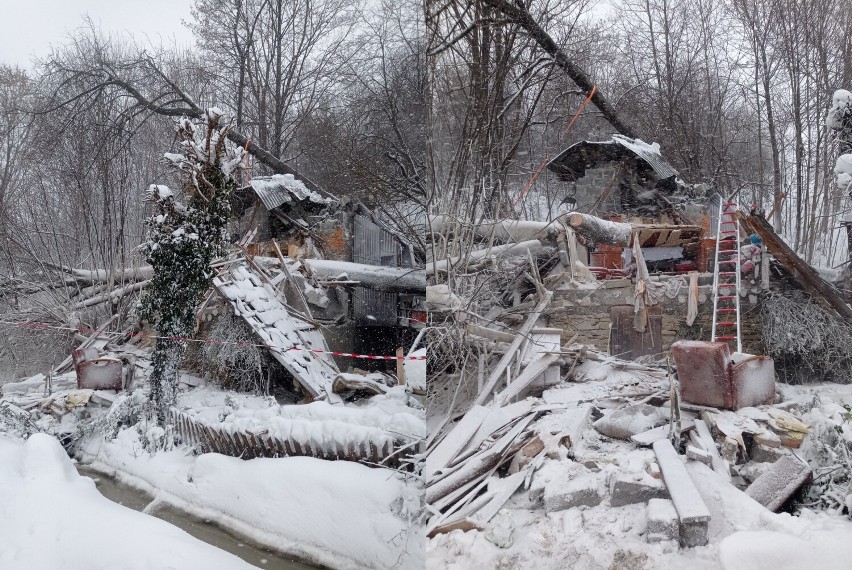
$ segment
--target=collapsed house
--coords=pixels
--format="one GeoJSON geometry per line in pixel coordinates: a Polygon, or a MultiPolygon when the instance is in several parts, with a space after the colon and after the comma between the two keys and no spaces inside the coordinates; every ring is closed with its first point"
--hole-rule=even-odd
{"type": "Polygon", "coordinates": [[[327,342],[337,351],[370,354],[392,354],[399,346],[409,346],[426,321],[423,275],[416,270],[418,263],[413,245],[392,229],[359,201],[348,198],[339,199],[320,190],[311,190],[290,174],[253,178],[249,184],[238,191],[236,214],[238,218],[236,238],[252,231],[252,244],[245,248],[250,255],[277,258],[279,253],[291,259],[303,260],[322,278],[318,281],[324,285],[323,292],[308,288],[305,295],[312,317],[325,326],[327,342]],[[388,268],[384,279],[381,268],[388,268]]]}
{"type": "MultiPolygon", "coordinates": [[[[822,403],[775,381],[813,381],[847,373],[851,355],[846,348],[852,311],[838,292],[789,248],[758,211],[745,212],[704,188],[685,185],[659,154],[658,146],[618,136],[611,141],[577,143],[552,161],[549,168],[569,184],[568,211],[552,221],[487,220],[472,224],[440,215],[430,219],[434,250],[441,254],[427,263],[427,302],[439,333],[430,344],[430,393],[432,410],[443,419],[430,437],[421,461],[430,518],[426,530],[443,556],[456,552],[471,541],[457,532],[476,532],[523,565],[524,550],[512,550],[513,532],[527,533],[528,542],[555,520],[565,520],[566,545],[599,523],[626,515],[642,523],[621,533],[627,543],[672,541],[684,548],[710,544],[730,522],[727,508],[761,511],[796,510],[796,499],[807,495],[812,503],[843,509],[823,482],[808,486],[835,453],[848,453],[850,446],[830,434],[835,419],[827,420],[839,399],[822,403]],[[825,345],[838,354],[830,363],[812,357],[825,345]],[[822,405],[815,426],[803,418],[822,405]],[[719,509],[720,494],[738,505],[719,509]],[[575,511],[583,522],[567,529],[575,511]],[[525,521],[515,529],[512,518],[525,521]]],[[[846,486],[852,474],[845,470],[839,480],[846,486]]]]}
{"type": "MultiPolygon", "coordinates": [[[[226,256],[213,261],[210,288],[196,310],[199,325],[178,378],[181,388],[168,422],[179,440],[201,452],[216,452],[244,458],[301,455],[398,467],[425,436],[422,407],[415,395],[425,393],[425,345],[419,346],[425,321],[425,276],[411,245],[358,202],[338,199],[288,176],[259,177],[237,193],[233,243],[226,256]]],[[[0,395],[0,422],[25,435],[40,432],[55,434],[70,450],[96,432],[109,437],[140,420],[156,330],[131,318],[113,330],[122,319],[117,311],[134,304],[134,295],[145,288],[153,272],[149,266],[112,271],[57,267],[66,280],[87,293],[73,305],[82,319],[113,310],[95,329],[77,333],[74,353],[45,372],[3,386],[0,395]]],[[[148,441],[153,448],[167,443],[148,441]]]]}
{"type": "MultiPolygon", "coordinates": [[[[547,167],[566,183],[571,210],[550,222],[518,221],[484,221],[474,230],[473,251],[458,259],[437,262],[426,267],[435,275],[462,261],[470,267],[489,257],[518,258],[530,251],[546,286],[555,292],[547,313],[548,325],[577,333],[578,341],[627,359],[662,355],[676,339],[710,340],[714,325],[714,278],[722,198],[704,186],[687,185],[678,179],[676,171],[660,156],[658,146],[616,135],[610,142],[578,142],[553,159],[547,167]],[[637,252],[642,256],[647,275],[637,279],[637,252]],[[641,298],[642,326],[635,316],[641,298]]],[[[834,333],[822,337],[821,342],[830,342],[852,319],[842,294],[797,256],[774,231],[760,212],[739,212],[736,217],[741,229],[736,241],[721,241],[738,253],[740,267],[738,332],[743,352],[773,355],[779,373],[785,381],[813,381],[815,375],[829,380],[834,372],[852,370],[852,354],[837,347],[828,350],[834,360],[819,368],[819,350],[809,357],[806,334],[797,346],[785,346],[781,313],[800,311],[814,323],[832,323],[834,333]],[[760,245],[748,249],[739,241],[749,236],[760,245]]],[[[450,238],[459,231],[446,217],[435,216],[431,231],[450,238]]],[[[734,274],[724,248],[718,263],[729,263],[721,273],[734,274]]],[[[733,205],[721,217],[733,222],[733,205]]],[[[534,288],[527,282],[518,294],[527,294],[534,288]]],[[[518,296],[508,304],[519,303],[518,296]]]]}

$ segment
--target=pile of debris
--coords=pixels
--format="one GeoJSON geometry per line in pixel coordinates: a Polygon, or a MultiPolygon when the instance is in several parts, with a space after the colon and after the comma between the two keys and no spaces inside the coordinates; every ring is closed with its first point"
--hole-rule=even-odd
{"type": "Polygon", "coordinates": [[[650,365],[618,359],[577,344],[559,342],[562,331],[534,327],[551,297],[544,290],[536,307],[514,335],[468,322],[469,342],[492,339],[490,360],[480,358],[480,380],[476,398],[458,406],[457,393],[442,423],[434,429],[420,462],[428,514],[427,532],[431,539],[456,530],[484,532],[487,539],[499,546],[511,545],[511,534],[498,514],[504,509],[532,509],[542,514],[601,505],[613,507],[647,504],[645,538],[649,543],[672,539],[685,548],[708,544],[711,513],[694,480],[694,470],[706,467],[735,492],[742,492],[773,512],[790,506],[813,476],[811,468],[794,453],[811,431],[794,404],[777,398],[771,358],[728,354],[726,343],[680,342],[673,348],[679,381],[664,362],[650,365]]]}

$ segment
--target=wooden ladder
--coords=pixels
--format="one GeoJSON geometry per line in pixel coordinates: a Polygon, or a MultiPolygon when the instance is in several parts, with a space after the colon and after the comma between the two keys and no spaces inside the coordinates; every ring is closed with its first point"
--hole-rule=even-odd
{"type": "Polygon", "coordinates": [[[736,341],[736,352],[742,352],[741,323],[740,315],[741,261],[739,240],[740,236],[740,225],[736,216],[738,208],[737,202],[723,199],[719,209],[715,255],[713,289],[713,313],[711,341],[736,341]]]}

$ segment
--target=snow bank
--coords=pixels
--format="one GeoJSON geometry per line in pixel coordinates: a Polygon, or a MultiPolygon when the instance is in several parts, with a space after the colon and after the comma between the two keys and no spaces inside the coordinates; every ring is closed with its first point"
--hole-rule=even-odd
{"type": "Polygon", "coordinates": [[[423,410],[416,410],[406,405],[409,398],[404,387],[392,387],[384,396],[376,396],[357,404],[334,405],[321,401],[300,405],[281,406],[268,397],[229,393],[210,386],[195,388],[179,397],[179,406],[191,417],[206,424],[232,430],[269,431],[270,435],[282,438],[297,437],[311,438],[320,443],[324,440],[343,442],[375,441],[379,446],[386,440],[393,441],[400,438],[417,439],[426,437],[428,433],[423,410]]]}
{"type": "Polygon", "coordinates": [[[42,434],[34,434],[24,443],[0,437],[0,567],[5,570],[56,569],[70,570],[123,569],[232,569],[253,567],[236,557],[198,540],[173,525],[111,502],[98,492],[92,480],[79,475],[56,438],[42,434]]]}
{"type": "Polygon", "coordinates": [[[191,458],[178,451],[149,454],[144,452],[136,430],[132,428],[121,432],[116,440],[110,442],[92,441],[84,448],[83,457],[96,460],[92,466],[110,473],[127,483],[152,493],[158,499],[248,536],[257,542],[335,568],[415,568],[422,565],[422,531],[414,521],[420,510],[420,489],[393,471],[371,468],[352,462],[333,462],[304,457],[243,460],[211,453],[191,458]]]}

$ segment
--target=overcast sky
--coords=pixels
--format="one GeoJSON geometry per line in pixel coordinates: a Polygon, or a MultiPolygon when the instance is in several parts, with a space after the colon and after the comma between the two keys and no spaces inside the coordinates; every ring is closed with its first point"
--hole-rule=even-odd
{"type": "Polygon", "coordinates": [[[88,14],[105,33],[116,34],[132,34],[138,41],[155,44],[187,46],[192,44],[191,33],[182,25],[181,20],[189,20],[192,0],[0,0],[0,62],[29,67],[32,55],[43,57],[49,53],[50,46],[61,44],[83,24],[82,16],[88,14]]]}

